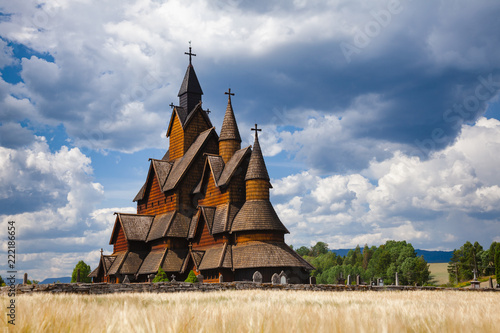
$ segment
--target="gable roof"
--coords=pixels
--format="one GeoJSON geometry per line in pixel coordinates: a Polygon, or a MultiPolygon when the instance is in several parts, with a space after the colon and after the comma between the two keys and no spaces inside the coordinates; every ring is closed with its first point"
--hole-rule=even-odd
{"type": "Polygon", "coordinates": [[[231,158],[225,166],[223,171],[218,181],[218,186],[227,186],[238,168],[241,164],[245,157],[252,152],[251,151],[250,146],[239,150],[235,152],[231,158]]]}
{"type": "Polygon", "coordinates": [[[166,272],[182,272],[183,265],[188,256],[188,249],[168,249],[168,250],[163,263],[162,264],[162,269],[166,272]]]}
{"type": "Polygon", "coordinates": [[[123,252],[119,252],[115,253],[116,258],[110,267],[108,271],[108,275],[114,275],[117,273],[121,266],[125,257],[128,252],[124,251],[123,252]]]}
{"type": "Polygon", "coordinates": [[[212,231],[216,207],[203,206],[199,206],[199,208],[206,224],[207,224],[208,229],[210,234],[212,234],[212,231]]]}
{"type": "Polygon", "coordinates": [[[167,251],[166,247],[165,249],[159,249],[153,250],[147,254],[138,272],[138,274],[146,274],[157,273],[159,268],[163,261],[165,255],[167,251]]]}
{"type": "Polygon", "coordinates": [[[189,112],[184,108],[180,106],[176,106],[173,108],[166,136],[169,137],[172,130],[174,117],[177,117],[181,125],[182,129],[185,129],[186,127],[194,117],[196,113],[200,112],[201,115],[207,124],[209,128],[213,127],[210,119],[206,111],[202,109],[202,104],[200,100],[195,106],[191,112],[189,112]]]}
{"type": "Polygon", "coordinates": [[[159,214],[155,216],[149,233],[146,241],[149,242],[154,240],[159,239],[164,237],[175,214],[175,211],[171,211],[163,214],[159,214]]]}
{"type": "Polygon", "coordinates": [[[190,250],[189,253],[194,263],[196,269],[198,270],[205,253],[205,251],[194,250],[190,250]]]}
{"type": "Polygon", "coordinates": [[[266,200],[247,200],[243,205],[234,219],[231,229],[231,233],[242,231],[277,231],[285,233],[289,233],[285,226],[283,225],[270,202],[266,200]]]}
{"type": "Polygon", "coordinates": [[[138,271],[144,260],[147,256],[148,255],[148,251],[129,251],[126,256],[119,270],[119,273],[122,274],[127,275],[131,274],[135,275],[138,271]]]}
{"type": "Polygon", "coordinates": [[[230,231],[232,223],[240,208],[236,205],[231,203],[221,205],[217,206],[215,213],[214,221],[212,231],[213,236],[216,234],[230,231]]]}
{"type": "Polygon", "coordinates": [[[163,214],[159,214],[155,216],[152,224],[151,229],[147,238],[147,242],[159,239],[165,237],[188,238],[189,225],[191,220],[191,216],[182,213],[177,211],[172,211],[163,214]]]}
{"type": "Polygon", "coordinates": [[[182,158],[176,160],[170,173],[162,189],[165,192],[173,189],[176,187],[187,172],[189,168],[192,164],[196,156],[200,153],[202,149],[208,141],[211,135],[218,136],[215,132],[215,128],[213,127],[199,134],[197,138],[189,148],[182,158]]]}
{"type": "Polygon", "coordinates": [[[147,185],[151,172],[154,172],[157,179],[159,185],[161,190],[165,183],[172,168],[173,164],[174,163],[164,160],[150,159],[150,166],[147,177],[146,176],[146,181],[138,193],[135,197],[133,201],[135,202],[143,199],[144,198],[147,185]]]}
{"type": "Polygon", "coordinates": [[[206,250],[202,260],[199,267],[199,270],[204,270],[220,268],[228,268],[233,269],[232,260],[232,255],[231,250],[232,246],[227,243],[223,244],[218,244],[218,245],[206,250]]]}
{"type": "Polygon", "coordinates": [[[220,155],[206,154],[207,158],[206,158],[203,172],[202,177],[197,185],[193,190],[193,193],[201,193],[203,185],[206,180],[207,174],[206,170],[208,169],[212,172],[208,175],[213,177],[215,186],[218,187],[224,187],[228,185],[232,177],[246,156],[248,156],[251,152],[250,146],[249,146],[235,152],[226,165],[220,155]]]}
{"type": "Polygon", "coordinates": [[[114,237],[118,229],[118,224],[122,227],[126,241],[145,241],[148,235],[154,216],[150,215],[144,215],[120,213],[114,213],[117,215],[111,236],[110,244],[114,244],[114,237]]]}
{"type": "Polygon", "coordinates": [[[191,219],[191,220],[188,233],[188,239],[191,239],[195,237],[197,228],[198,226],[199,219],[201,214],[201,210],[198,210],[193,216],[191,219]]]}

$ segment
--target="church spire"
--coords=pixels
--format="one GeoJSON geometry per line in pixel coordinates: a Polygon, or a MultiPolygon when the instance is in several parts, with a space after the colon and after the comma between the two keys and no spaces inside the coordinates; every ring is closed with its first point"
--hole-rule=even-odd
{"type": "Polygon", "coordinates": [[[266,180],[268,183],[270,179],[264,161],[258,138],[258,131],[262,131],[258,128],[256,123],[254,128],[250,129],[255,131],[255,139],[252,151],[248,168],[245,179],[246,181],[256,179],[266,180]]]}
{"type": "Polygon", "coordinates": [[[226,164],[231,158],[237,150],[241,149],[241,139],[236,121],[233,110],[231,100],[231,96],[235,96],[233,92],[232,94],[230,89],[224,93],[228,95],[228,102],[223,122],[220,133],[219,142],[219,155],[221,155],[226,164]]]}
{"type": "Polygon", "coordinates": [[[191,112],[194,108],[201,100],[201,96],[203,93],[195,72],[194,68],[192,65],[192,56],[196,56],[196,54],[192,53],[191,43],[190,41],[189,52],[185,52],[186,55],[189,55],[189,63],[182,83],[178,94],[179,100],[179,106],[183,108],[187,114],[191,112]]]}

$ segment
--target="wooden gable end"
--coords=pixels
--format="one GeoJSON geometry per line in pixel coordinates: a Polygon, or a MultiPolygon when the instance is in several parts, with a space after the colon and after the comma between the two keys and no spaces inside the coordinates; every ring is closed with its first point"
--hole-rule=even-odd
{"type": "Polygon", "coordinates": [[[158,182],[158,180],[152,166],[149,171],[146,187],[145,194],[143,199],[138,201],[137,206],[137,214],[142,214],[153,215],[160,214],[175,210],[177,206],[177,194],[175,191],[167,195],[162,191],[158,182]]]}
{"type": "Polygon", "coordinates": [[[183,210],[192,210],[197,209],[193,200],[193,190],[198,184],[201,179],[202,174],[204,169],[205,162],[205,158],[202,153],[207,153],[212,154],[216,153],[218,149],[218,140],[216,135],[212,135],[204,147],[202,152],[196,157],[192,164],[189,168],[186,175],[182,180],[179,187],[179,207],[183,210]]]}
{"type": "Polygon", "coordinates": [[[199,219],[195,237],[191,242],[193,250],[204,250],[218,244],[222,244],[228,241],[228,235],[218,235],[212,236],[206,221],[202,213],[199,219]]]}
{"type": "Polygon", "coordinates": [[[128,249],[128,243],[125,237],[125,233],[120,223],[118,217],[115,223],[117,223],[112,239],[112,244],[114,245],[113,250],[113,254],[117,252],[127,251],[128,249]]]}
{"type": "Polygon", "coordinates": [[[184,134],[184,130],[178,116],[175,111],[172,114],[171,122],[167,136],[170,138],[169,143],[169,157],[170,161],[172,161],[183,156],[187,148],[185,150],[184,139],[185,141],[184,134]]]}
{"type": "Polygon", "coordinates": [[[216,206],[227,203],[229,198],[227,191],[221,191],[220,188],[216,187],[214,177],[212,173],[211,169],[208,162],[203,179],[204,183],[202,186],[202,192],[203,198],[198,200],[198,205],[209,206],[216,206]]]}
{"type": "Polygon", "coordinates": [[[199,134],[211,128],[212,126],[211,124],[207,123],[206,118],[200,113],[205,112],[200,107],[196,107],[193,113],[186,122],[184,130],[184,152],[188,150],[191,145],[195,140],[199,134]]]}

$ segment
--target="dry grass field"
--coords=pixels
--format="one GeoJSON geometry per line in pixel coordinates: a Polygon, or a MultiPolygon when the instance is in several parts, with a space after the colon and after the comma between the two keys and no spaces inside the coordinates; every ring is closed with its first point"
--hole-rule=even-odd
{"type": "Polygon", "coordinates": [[[448,263],[431,263],[430,262],[429,267],[431,274],[431,278],[436,285],[441,285],[445,284],[449,282],[448,271],[447,272],[448,263]]]}
{"type": "MultiPolygon", "coordinates": [[[[29,296],[21,295],[16,298],[17,309],[15,329],[5,329],[7,325],[5,313],[1,318],[2,331],[31,332],[472,332],[498,332],[500,321],[497,309],[500,302],[500,293],[483,292],[435,291],[392,292],[336,292],[274,291],[228,291],[207,293],[139,294],[121,294],[94,296],[38,294],[29,296]]],[[[9,299],[2,295],[1,301],[4,312],[9,299]]]]}

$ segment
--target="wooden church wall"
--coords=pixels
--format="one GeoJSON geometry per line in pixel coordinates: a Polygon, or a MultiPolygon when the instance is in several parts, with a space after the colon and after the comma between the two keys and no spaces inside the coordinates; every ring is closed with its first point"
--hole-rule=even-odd
{"type": "Polygon", "coordinates": [[[153,179],[149,181],[149,185],[150,184],[146,190],[145,198],[139,201],[137,207],[137,214],[146,214],[153,215],[160,214],[175,210],[177,207],[177,196],[176,191],[166,196],[161,190],[156,176],[153,172],[150,176],[153,179]]]}
{"type": "Polygon", "coordinates": [[[227,203],[229,198],[229,194],[227,191],[221,192],[219,188],[216,187],[213,177],[209,168],[207,168],[205,177],[207,177],[208,181],[206,187],[206,191],[204,195],[204,198],[198,201],[198,205],[208,206],[212,206],[214,207],[223,204],[227,203]]]}
{"type": "Polygon", "coordinates": [[[217,153],[218,147],[218,143],[213,135],[209,140],[201,153],[195,159],[188,172],[183,179],[179,185],[179,209],[182,211],[187,211],[196,209],[196,202],[194,202],[192,192],[201,179],[202,174],[206,157],[202,154],[207,153],[213,154],[217,153]]]}
{"type": "Polygon", "coordinates": [[[227,236],[218,235],[214,236],[210,235],[210,233],[206,223],[204,219],[200,217],[197,233],[192,243],[192,248],[195,250],[204,250],[218,244],[222,244],[228,240],[227,236]],[[199,225],[202,224],[202,226],[199,225]]]}
{"type": "Polygon", "coordinates": [[[128,249],[128,245],[126,240],[125,237],[124,232],[121,226],[122,225],[119,225],[118,234],[114,244],[113,253],[124,251],[125,251],[128,249]]]}
{"type": "MultiPolygon", "coordinates": [[[[201,113],[206,111],[198,110],[188,124],[184,130],[184,144],[183,146],[184,152],[187,151],[198,135],[204,131],[210,128],[201,113]]],[[[170,142],[172,142],[172,138],[171,140],[170,142]]]]}
{"type": "Polygon", "coordinates": [[[178,117],[174,113],[174,119],[172,127],[170,134],[170,141],[169,145],[170,155],[169,154],[170,162],[184,155],[184,131],[178,117]]]}

